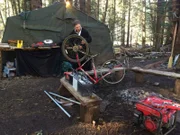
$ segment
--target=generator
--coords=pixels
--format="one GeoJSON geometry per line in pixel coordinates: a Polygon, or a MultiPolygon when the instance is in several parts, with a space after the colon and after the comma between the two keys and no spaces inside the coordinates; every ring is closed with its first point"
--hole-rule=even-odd
{"type": "Polygon", "coordinates": [[[175,127],[176,123],[176,119],[178,110],[180,110],[180,104],[176,103],[171,100],[160,97],[154,96],[148,96],[148,97],[135,103],[134,119],[134,123],[139,126],[144,128],[153,133],[157,135],[166,135],[172,131],[175,127]]]}

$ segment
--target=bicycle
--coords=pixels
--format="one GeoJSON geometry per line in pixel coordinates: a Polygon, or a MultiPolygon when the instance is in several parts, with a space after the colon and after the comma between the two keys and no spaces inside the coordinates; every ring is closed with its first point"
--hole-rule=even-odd
{"type": "MultiPolygon", "coordinates": [[[[75,34],[68,36],[63,42],[61,47],[63,55],[71,62],[77,62],[79,67],[74,70],[85,74],[94,84],[97,84],[100,80],[104,80],[106,82],[110,84],[116,84],[122,81],[125,75],[125,68],[123,64],[119,61],[115,59],[111,59],[104,62],[101,67],[100,69],[96,69],[94,58],[99,55],[98,54],[90,55],[89,52],[89,46],[85,39],[82,37],[75,34]],[[91,60],[92,64],[92,70],[90,71],[85,71],[83,68],[84,65],[91,60]],[[82,64],[80,63],[87,58],[87,60],[82,64]],[[98,72],[100,72],[101,77],[98,77],[98,72]],[[85,44],[83,45],[81,44],[82,40],[83,40],[85,44]]],[[[72,72],[65,72],[65,75],[68,75],[72,72]]]]}

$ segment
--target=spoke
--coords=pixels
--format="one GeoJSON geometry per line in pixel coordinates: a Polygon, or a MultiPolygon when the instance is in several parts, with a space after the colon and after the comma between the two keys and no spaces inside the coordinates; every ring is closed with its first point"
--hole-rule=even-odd
{"type": "Polygon", "coordinates": [[[82,45],[81,42],[82,44],[82,40],[84,41],[86,40],[82,37],[75,34],[73,35],[71,35],[66,38],[63,42],[63,56],[64,54],[66,58],[72,62],[77,62],[76,59],[76,53],[78,53],[80,61],[84,60],[86,56],[87,56],[89,52],[88,53],[89,48],[88,47],[88,43],[85,42],[85,46],[83,46],[82,45]],[[81,46],[83,47],[77,47],[80,46],[81,46]]]}
{"type": "Polygon", "coordinates": [[[72,50],[74,48],[72,47],[66,47],[67,50],[72,50]]]}
{"type": "Polygon", "coordinates": [[[69,43],[68,41],[67,46],[72,47],[74,46],[74,43],[70,42],[69,43]]]}
{"type": "Polygon", "coordinates": [[[87,55],[86,52],[79,50],[77,51],[81,53],[83,53],[81,54],[87,55]]]}

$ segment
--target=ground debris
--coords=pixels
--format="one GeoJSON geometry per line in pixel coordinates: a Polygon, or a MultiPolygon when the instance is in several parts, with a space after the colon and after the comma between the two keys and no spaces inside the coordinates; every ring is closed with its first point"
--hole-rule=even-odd
{"type": "MultiPolygon", "coordinates": [[[[127,104],[127,97],[131,97],[133,99],[142,99],[139,97],[144,97],[144,94],[148,94],[153,92],[157,93],[161,93],[165,97],[169,97],[173,100],[173,96],[177,101],[180,101],[178,95],[173,95],[172,91],[174,84],[174,80],[168,78],[158,77],[153,76],[149,75],[146,76],[149,83],[141,84],[135,83],[134,78],[134,73],[130,71],[129,73],[127,70],[124,80],[116,85],[109,85],[101,81],[95,91],[95,93],[102,98],[104,102],[104,106],[102,107],[104,111],[100,113],[100,119],[95,121],[95,126],[91,123],[89,124],[80,122],[79,111],[79,106],[74,105],[65,108],[70,111],[73,117],[70,119],[66,117],[64,113],[51,102],[44,93],[43,90],[46,90],[54,92],[59,92],[58,89],[60,85],[59,78],[51,77],[44,78],[42,77],[16,77],[10,80],[8,79],[4,79],[0,81],[0,91],[1,95],[0,100],[1,105],[0,110],[0,135],[7,134],[12,135],[10,134],[19,135],[24,134],[31,135],[37,131],[43,130],[43,135],[108,135],[152,135],[141,129],[134,126],[132,120],[132,114],[134,107],[131,105],[127,104]],[[155,86],[150,82],[159,82],[163,90],[159,87],[155,86]],[[125,96],[123,101],[122,99],[123,95],[125,96]],[[134,97],[139,94],[138,98],[134,97]],[[5,90],[1,90],[1,88],[5,88],[5,90]]],[[[143,67],[148,64],[165,59],[156,58],[158,59],[145,59],[142,63],[140,59],[135,59],[131,58],[130,61],[131,66],[136,66],[143,67]]],[[[177,121],[177,128],[170,135],[179,135],[179,124],[177,121]]]]}
{"type": "Polygon", "coordinates": [[[100,105],[100,112],[104,112],[106,108],[110,103],[109,101],[105,100],[103,100],[100,105]]]}
{"type": "Polygon", "coordinates": [[[162,97],[162,95],[157,93],[145,91],[144,92],[143,88],[132,88],[124,90],[123,90],[117,93],[117,94],[124,102],[128,104],[133,105],[133,103],[141,100],[151,95],[155,95],[161,97],[162,97]]]}

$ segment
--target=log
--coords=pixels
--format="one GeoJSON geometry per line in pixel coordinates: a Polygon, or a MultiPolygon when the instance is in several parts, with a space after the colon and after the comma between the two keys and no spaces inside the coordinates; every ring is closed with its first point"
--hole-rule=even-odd
{"type": "Polygon", "coordinates": [[[166,76],[174,78],[176,78],[174,89],[174,92],[178,95],[180,95],[180,74],[172,72],[163,71],[151,69],[145,69],[138,67],[134,67],[129,70],[131,70],[135,72],[136,83],[137,82],[143,82],[144,80],[144,75],[145,73],[150,74],[158,75],[162,76],[166,76]]]}
{"type": "MultiPolygon", "coordinates": [[[[102,68],[104,69],[96,69],[97,74],[104,73],[106,73],[110,71],[110,69],[106,68],[102,68]]],[[[128,69],[125,67],[120,67],[112,69],[113,72],[124,70],[128,69]]],[[[91,71],[86,71],[87,73],[91,75],[95,73],[94,72],[93,70],[89,70],[91,71]]]]}
{"type": "Polygon", "coordinates": [[[151,69],[149,68],[153,69],[151,68],[156,68],[161,64],[167,61],[168,59],[168,57],[163,60],[153,63],[149,64],[144,67],[146,69],[151,69]]]}
{"type": "Polygon", "coordinates": [[[173,72],[163,71],[152,69],[144,69],[140,67],[133,67],[129,70],[131,70],[135,72],[140,72],[150,74],[158,75],[170,77],[176,78],[180,78],[180,74],[173,72]]]}

